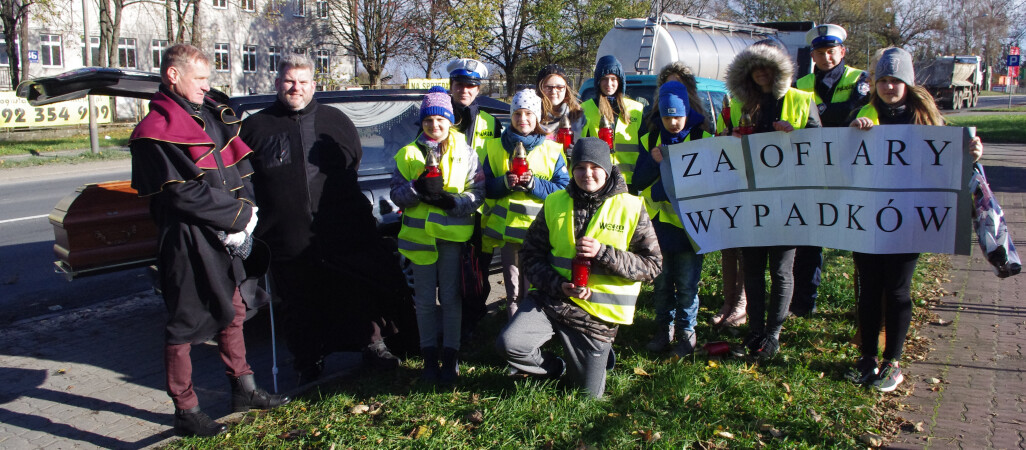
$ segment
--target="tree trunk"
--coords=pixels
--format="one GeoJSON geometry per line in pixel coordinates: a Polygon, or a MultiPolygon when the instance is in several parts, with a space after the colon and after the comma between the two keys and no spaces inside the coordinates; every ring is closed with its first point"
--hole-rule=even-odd
{"type": "Polygon", "coordinates": [[[203,36],[201,32],[202,20],[201,8],[198,2],[193,5],[193,12],[191,32],[190,34],[191,40],[191,44],[199,48],[203,49],[203,36]]]}
{"type": "MultiPolygon", "coordinates": [[[[21,80],[25,80],[29,79],[30,62],[28,52],[28,41],[27,36],[29,36],[28,23],[28,11],[26,6],[24,6],[19,10],[20,34],[21,38],[19,41],[21,64],[21,80]]],[[[12,72],[18,70],[14,67],[11,67],[12,72]]],[[[17,88],[16,83],[11,88],[17,88]]]]}
{"type": "MultiPolygon", "coordinates": [[[[170,46],[170,43],[174,41],[175,36],[173,28],[173,23],[172,0],[165,0],[165,27],[166,37],[170,46]]],[[[154,62],[154,64],[159,64],[159,62],[154,62]]]]}

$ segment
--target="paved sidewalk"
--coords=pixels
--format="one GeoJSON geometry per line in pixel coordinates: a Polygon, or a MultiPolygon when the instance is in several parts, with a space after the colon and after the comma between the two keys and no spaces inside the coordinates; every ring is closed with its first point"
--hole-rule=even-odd
{"type": "MultiPolygon", "coordinates": [[[[913,393],[903,401],[912,410],[902,415],[912,423],[923,422],[923,433],[902,433],[892,444],[892,448],[971,449],[1026,449],[1026,299],[1026,273],[1005,279],[997,279],[979,248],[974,237],[972,256],[952,256],[952,269],[945,287],[949,293],[935,310],[948,325],[927,325],[918,332],[931,340],[933,349],[925,361],[908,364],[905,383],[913,384],[913,393]],[[933,391],[925,379],[940,378],[939,390],[933,391]]],[[[991,186],[997,196],[1021,258],[1026,254],[1026,145],[985,145],[984,166],[991,186]]]]}

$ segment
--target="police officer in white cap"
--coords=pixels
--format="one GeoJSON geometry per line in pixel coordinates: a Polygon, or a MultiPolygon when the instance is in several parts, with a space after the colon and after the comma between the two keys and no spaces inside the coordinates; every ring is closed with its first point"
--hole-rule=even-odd
{"type": "MultiPolygon", "coordinates": [[[[481,80],[488,78],[488,68],[481,62],[475,59],[461,58],[450,62],[445,69],[449,72],[453,112],[456,118],[453,127],[465,135],[467,144],[477,152],[480,161],[486,161],[485,142],[489,139],[501,137],[502,127],[501,122],[485,111],[481,111],[476,101],[480,90],[481,80]]],[[[476,298],[463,298],[462,329],[463,341],[468,340],[480,319],[487,313],[486,301],[490,291],[490,284],[487,278],[488,268],[493,256],[493,244],[482,242],[481,228],[486,217],[482,217],[486,212],[483,206],[475,216],[476,227],[471,240],[476,246],[481,269],[484,274],[481,287],[481,294],[476,298]]]]}
{"type": "MultiPolygon", "coordinates": [[[[846,50],[844,43],[848,33],[841,27],[833,24],[824,24],[815,27],[806,33],[806,39],[811,48],[815,67],[813,72],[797,80],[795,88],[814,93],[823,127],[845,127],[851,122],[850,116],[857,111],[868,101],[870,89],[867,73],[863,71],[846,65],[844,61],[846,50]]],[[[793,268],[794,289],[790,309],[795,316],[807,316],[815,313],[817,293],[823,262],[821,247],[799,246],[796,250],[793,268]]]]}

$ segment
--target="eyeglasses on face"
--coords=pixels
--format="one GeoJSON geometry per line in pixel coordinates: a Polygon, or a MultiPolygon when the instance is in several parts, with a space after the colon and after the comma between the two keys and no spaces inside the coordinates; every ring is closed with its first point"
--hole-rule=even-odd
{"type": "Polygon", "coordinates": [[[546,91],[563,91],[565,90],[567,86],[565,85],[544,85],[543,88],[546,91]]]}

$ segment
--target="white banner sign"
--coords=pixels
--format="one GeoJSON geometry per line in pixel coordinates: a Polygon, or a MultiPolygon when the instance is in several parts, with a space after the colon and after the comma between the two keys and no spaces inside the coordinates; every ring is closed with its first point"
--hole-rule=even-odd
{"type": "Polygon", "coordinates": [[[728,137],[709,138],[668,146],[661,169],[664,188],[670,198],[674,198],[683,225],[701,253],[736,247],[786,245],[811,245],[870,253],[969,253],[971,201],[967,187],[971,169],[971,158],[963,158],[972,131],[968,128],[907,125],[883,125],[864,131],[853,128],[824,128],[757,134],[742,138],[728,137]]]}

